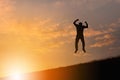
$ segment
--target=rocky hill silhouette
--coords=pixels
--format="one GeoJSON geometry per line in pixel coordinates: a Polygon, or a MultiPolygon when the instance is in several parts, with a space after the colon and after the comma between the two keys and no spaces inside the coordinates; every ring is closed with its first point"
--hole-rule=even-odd
{"type": "MultiPolygon", "coordinates": [[[[120,80],[119,75],[120,77],[120,69],[119,71],[120,65],[120,57],[116,57],[118,58],[111,58],[104,60],[99,61],[95,61],[87,63],[80,64],[64,67],[53,69],[37,72],[30,73],[22,75],[24,76],[24,78],[20,80],[120,80]]],[[[8,77],[6,78],[4,78],[0,79],[1,80],[13,80],[8,77]]]]}

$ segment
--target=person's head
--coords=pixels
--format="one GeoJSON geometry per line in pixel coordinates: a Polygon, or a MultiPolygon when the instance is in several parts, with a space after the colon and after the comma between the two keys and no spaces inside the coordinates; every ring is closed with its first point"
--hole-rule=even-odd
{"type": "Polygon", "coordinates": [[[82,22],[79,22],[79,25],[82,26],[82,22]]]}

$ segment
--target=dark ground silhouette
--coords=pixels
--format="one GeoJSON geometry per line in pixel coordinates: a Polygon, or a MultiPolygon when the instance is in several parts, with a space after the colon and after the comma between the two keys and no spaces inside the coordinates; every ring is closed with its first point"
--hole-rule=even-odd
{"type": "MultiPolygon", "coordinates": [[[[27,74],[23,74],[25,75],[23,76],[27,78],[21,80],[120,80],[120,68],[119,70],[120,66],[120,57],[116,58],[113,58],[105,60],[91,62],[89,63],[81,64],[65,67],[58,68],[44,71],[36,72],[27,74]]],[[[0,79],[1,80],[11,80],[8,78],[2,78],[4,79],[0,79]]]]}
{"type": "Polygon", "coordinates": [[[81,23],[83,22],[79,22],[79,24],[76,23],[80,20],[78,19],[77,19],[72,23],[75,25],[77,34],[76,36],[75,43],[75,53],[77,53],[78,49],[78,44],[80,39],[82,43],[82,49],[85,53],[86,52],[85,47],[84,33],[84,29],[87,28],[88,28],[88,23],[85,21],[86,26],[81,23]]]}

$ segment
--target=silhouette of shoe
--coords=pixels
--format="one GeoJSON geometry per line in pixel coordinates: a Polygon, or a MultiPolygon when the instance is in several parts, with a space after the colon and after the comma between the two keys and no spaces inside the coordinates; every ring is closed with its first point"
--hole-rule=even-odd
{"type": "Polygon", "coordinates": [[[86,53],[86,51],[87,50],[83,49],[84,53],[86,53]]]}
{"type": "Polygon", "coordinates": [[[76,49],[74,53],[77,53],[78,49],[76,49]]]}

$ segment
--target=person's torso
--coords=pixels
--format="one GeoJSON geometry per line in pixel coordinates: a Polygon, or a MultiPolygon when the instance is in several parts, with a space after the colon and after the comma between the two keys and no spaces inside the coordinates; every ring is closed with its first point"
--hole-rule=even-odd
{"type": "Polygon", "coordinates": [[[79,25],[77,25],[76,28],[77,31],[77,35],[83,35],[84,29],[84,27],[79,25]]]}

